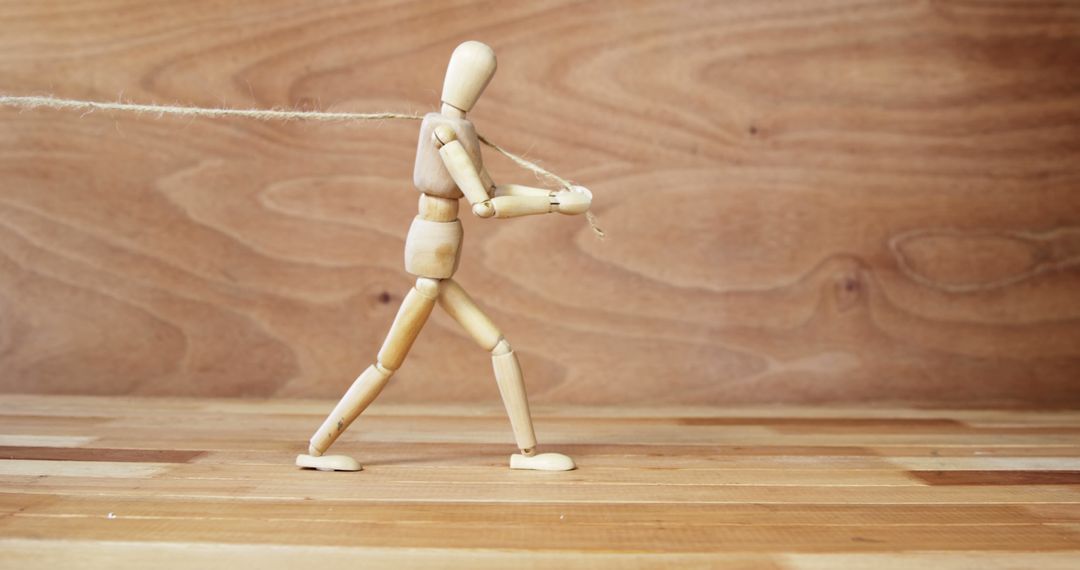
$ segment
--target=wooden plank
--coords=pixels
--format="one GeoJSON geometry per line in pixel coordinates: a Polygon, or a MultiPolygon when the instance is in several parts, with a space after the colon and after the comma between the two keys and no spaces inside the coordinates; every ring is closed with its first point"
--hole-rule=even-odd
{"type": "Polygon", "coordinates": [[[1042,505],[1029,505],[1024,507],[1025,510],[1036,516],[1048,521],[1080,523],[1080,508],[1075,505],[1044,504],[1042,505]]]}
{"type": "Polygon", "coordinates": [[[424,548],[612,551],[643,550],[651,552],[894,552],[906,544],[915,544],[924,550],[1043,551],[1076,551],[1080,535],[1066,528],[1039,524],[862,526],[780,525],[759,526],[727,525],[668,525],[659,524],[579,526],[554,523],[506,526],[481,522],[451,525],[350,521],[307,521],[182,519],[148,517],[139,519],[109,518],[106,513],[93,517],[44,517],[16,514],[0,521],[0,532],[10,538],[63,537],[75,540],[121,541],[137,537],[143,540],[158,541],[424,548]]]}
{"type": "Polygon", "coordinates": [[[1017,457],[934,457],[930,458],[890,457],[889,462],[893,465],[915,471],[1027,471],[1044,472],[1075,471],[1080,470],[1080,458],[1072,457],[1017,457]]]}
{"type": "MultiPolygon", "coordinates": [[[[1066,433],[1011,435],[954,434],[950,435],[889,433],[837,435],[833,434],[811,435],[805,433],[779,435],[767,432],[765,428],[685,430],[671,429],[610,430],[591,432],[575,429],[572,425],[550,426],[540,423],[537,430],[541,448],[552,448],[583,444],[598,446],[618,446],[632,439],[640,440],[637,444],[666,448],[685,446],[701,446],[703,441],[722,447],[773,445],[800,447],[879,448],[932,446],[936,448],[996,448],[1000,449],[1042,447],[1051,451],[1062,448],[1075,454],[1077,436],[1066,433]]],[[[500,429],[470,428],[464,425],[454,431],[435,423],[413,431],[405,431],[406,424],[395,426],[360,420],[341,441],[356,446],[392,443],[453,445],[458,444],[492,445],[500,443],[507,452],[514,449],[508,422],[491,422],[500,429]]],[[[247,443],[243,436],[226,431],[203,428],[157,436],[149,436],[121,428],[103,432],[96,444],[105,447],[153,447],[154,442],[166,442],[181,449],[204,450],[235,449],[247,443]]],[[[305,439],[304,435],[296,436],[310,430],[305,423],[279,435],[268,433],[266,440],[250,443],[257,448],[267,450],[297,444],[296,438],[305,439]]]]}
{"type": "MultiPolygon", "coordinates": [[[[801,430],[784,430],[761,424],[685,426],[673,421],[639,420],[632,418],[608,422],[603,430],[588,425],[600,420],[573,418],[546,418],[539,416],[536,421],[542,442],[553,445],[585,443],[618,445],[629,442],[667,446],[692,444],[699,445],[704,441],[723,446],[747,445],[836,446],[914,446],[918,445],[1003,447],[1010,446],[1076,446],[1076,438],[1070,427],[1056,425],[993,429],[958,427],[953,423],[928,430],[924,427],[902,430],[835,429],[829,420],[811,436],[805,435],[811,423],[804,423],[801,430]]],[[[207,414],[194,410],[172,411],[168,416],[185,427],[160,434],[148,433],[160,420],[162,411],[150,414],[118,416],[95,429],[102,443],[118,446],[136,446],[151,439],[174,440],[183,445],[193,442],[228,441],[240,426],[258,426],[265,436],[265,443],[295,437],[294,433],[312,431],[320,420],[301,416],[237,416],[226,414],[207,414]]],[[[363,418],[343,441],[433,443],[512,443],[505,414],[465,417],[436,415],[418,423],[419,417],[375,414],[363,418]]],[[[80,431],[70,427],[43,426],[37,430],[58,434],[80,431]]]]}
{"type": "Polygon", "coordinates": [[[0,506],[26,515],[63,517],[100,518],[110,512],[120,518],[139,519],[147,518],[236,520],[317,521],[395,522],[401,524],[431,524],[487,523],[497,525],[610,525],[771,526],[815,525],[845,527],[874,526],[1035,524],[1040,523],[1075,523],[1080,515],[1080,505],[1010,505],[992,504],[970,505],[885,505],[793,504],[779,508],[774,505],[755,503],[730,504],[722,507],[702,504],[673,505],[665,504],[591,503],[554,503],[370,502],[330,500],[289,501],[254,499],[245,500],[241,509],[232,501],[188,497],[175,499],[110,496],[43,496],[0,492],[0,506]]]}
{"type": "Polygon", "coordinates": [[[1048,471],[1029,470],[944,470],[940,471],[909,471],[911,475],[928,484],[941,486],[958,485],[990,485],[1019,486],[1042,485],[1080,485],[1080,471],[1046,470],[1048,471]]]}
{"type": "Polygon", "coordinates": [[[161,463],[184,463],[193,461],[205,454],[203,452],[186,450],[158,450],[89,448],[82,447],[72,448],[48,447],[0,446],[0,459],[72,461],[138,462],[161,463]]]}
{"type": "MultiPolygon", "coordinates": [[[[522,478],[518,484],[497,485],[462,481],[421,482],[417,480],[377,481],[372,476],[359,482],[338,475],[334,480],[314,472],[308,476],[286,476],[269,479],[191,478],[174,479],[166,478],[139,479],[135,488],[121,478],[0,478],[0,484],[22,484],[22,492],[59,495],[100,495],[104,496],[173,497],[303,500],[323,500],[345,498],[350,501],[463,502],[525,502],[536,503],[569,502],[588,504],[593,502],[646,504],[663,503],[723,505],[748,502],[768,504],[956,504],[1080,504],[1080,492],[1065,486],[942,486],[831,486],[813,487],[762,485],[678,485],[583,483],[579,481],[564,483],[522,478]]],[[[373,468],[365,471],[369,475],[376,472],[373,468]]],[[[488,469],[502,469],[495,464],[488,469]]]]}
{"type": "Polygon", "coordinates": [[[55,447],[62,448],[81,445],[92,442],[96,439],[92,437],[73,435],[69,436],[37,435],[5,434],[0,433],[0,445],[5,446],[55,447]]]}
{"type": "MultiPolygon", "coordinates": [[[[550,405],[538,403],[533,411],[538,418],[601,419],[614,423],[622,421],[673,421],[709,419],[754,420],[783,422],[822,421],[856,422],[876,419],[886,423],[938,423],[944,425],[964,424],[974,426],[1034,426],[1080,425],[1080,411],[1052,409],[982,408],[978,409],[937,406],[922,408],[908,408],[884,405],[842,405],[825,403],[812,406],[784,405],[719,405],[715,406],[662,404],[648,405],[594,406],[568,404],[550,405]]],[[[193,413],[205,418],[220,416],[263,416],[265,420],[281,421],[296,416],[307,416],[316,421],[324,418],[328,400],[303,399],[134,397],[124,396],[56,395],[45,398],[30,394],[7,394],[0,402],[0,418],[90,418],[95,423],[120,417],[151,419],[160,413],[174,414],[193,413]]],[[[506,413],[498,401],[479,403],[407,403],[373,406],[364,417],[402,417],[423,418],[442,417],[499,419],[506,413]]]]}
{"type": "Polygon", "coordinates": [[[1075,568],[1078,558],[1076,553],[1046,553],[1042,552],[1008,553],[986,553],[974,552],[946,553],[937,552],[933,553],[908,553],[901,557],[887,554],[790,554],[782,556],[782,567],[789,570],[833,570],[839,568],[873,568],[879,570],[901,570],[915,567],[948,570],[956,569],[1011,570],[1019,568],[1036,568],[1048,570],[1071,570],[1075,568]]]}
{"type": "Polygon", "coordinates": [[[138,479],[152,476],[165,472],[166,464],[112,462],[106,461],[61,461],[39,460],[0,460],[0,476],[66,477],[138,479]]]}
{"type": "MultiPolygon", "coordinates": [[[[430,467],[411,465],[368,465],[368,483],[412,483],[423,485],[464,481],[484,485],[647,485],[651,484],[696,487],[749,486],[844,487],[921,486],[925,481],[902,470],[787,469],[746,469],[734,470],[710,468],[686,469],[676,465],[665,468],[637,469],[627,466],[609,468],[593,466],[586,460],[579,471],[556,478],[542,474],[512,472],[504,469],[508,462],[504,460],[480,465],[463,467],[448,465],[430,467]]],[[[178,479],[208,477],[226,480],[244,480],[255,481],[272,479],[306,481],[313,479],[316,473],[292,469],[287,465],[232,465],[197,464],[171,467],[167,476],[178,479]]],[[[341,481],[328,474],[326,483],[332,484],[341,481]]]]}
{"type": "Polygon", "coordinates": [[[683,567],[705,567],[718,564],[733,570],[781,570],[770,556],[741,553],[691,553],[543,552],[481,549],[465,551],[459,549],[299,546],[149,542],[0,539],[0,561],[15,567],[56,567],[77,560],[80,568],[111,570],[142,570],[149,566],[160,568],[187,566],[209,569],[230,570],[238,565],[284,570],[315,565],[320,568],[348,570],[356,568],[357,562],[362,560],[365,568],[425,570],[435,567],[457,570],[504,570],[509,567],[522,568],[614,568],[637,569],[683,567]]]}

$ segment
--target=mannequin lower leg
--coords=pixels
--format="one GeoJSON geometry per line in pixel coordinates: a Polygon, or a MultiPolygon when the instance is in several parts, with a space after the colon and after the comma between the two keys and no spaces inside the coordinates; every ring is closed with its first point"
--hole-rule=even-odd
{"type": "Polygon", "coordinates": [[[510,419],[516,442],[524,455],[533,455],[536,444],[522,373],[517,358],[497,327],[460,285],[452,279],[447,279],[442,284],[439,299],[440,304],[466,331],[481,347],[492,353],[493,366],[500,393],[510,419]]]}
{"type": "Polygon", "coordinates": [[[522,454],[511,456],[510,465],[512,469],[540,470],[545,471],[566,471],[575,469],[576,465],[571,458],[560,453],[551,453],[535,454],[536,441],[523,379],[517,358],[506,339],[501,339],[492,351],[493,366],[500,393],[510,418],[516,442],[522,454]]]}
{"type": "Polygon", "coordinates": [[[377,363],[368,367],[354,382],[310,440],[308,453],[313,456],[321,456],[330,446],[382,391],[392,374],[393,370],[386,370],[377,363]]]}
{"type": "Polygon", "coordinates": [[[505,407],[509,416],[516,443],[523,455],[529,456],[533,455],[537,444],[534,431],[522,373],[516,355],[506,340],[502,338],[492,351],[492,361],[497,384],[505,407]]]}
{"type": "Polygon", "coordinates": [[[405,297],[388,334],[378,354],[377,361],[359,376],[310,440],[309,455],[321,456],[380,393],[395,370],[400,367],[412,345],[429,316],[439,293],[439,280],[420,278],[405,297]]]}

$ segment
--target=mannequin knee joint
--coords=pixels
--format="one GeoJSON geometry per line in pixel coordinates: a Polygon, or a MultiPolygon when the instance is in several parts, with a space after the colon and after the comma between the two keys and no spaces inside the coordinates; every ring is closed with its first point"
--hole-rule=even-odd
{"type": "Polygon", "coordinates": [[[507,354],[512,352],[512,348],[508,341],[504,338],[500,338],[499,342],[495,346],[491,351],[492,355],[497,356],[507,354]]]}

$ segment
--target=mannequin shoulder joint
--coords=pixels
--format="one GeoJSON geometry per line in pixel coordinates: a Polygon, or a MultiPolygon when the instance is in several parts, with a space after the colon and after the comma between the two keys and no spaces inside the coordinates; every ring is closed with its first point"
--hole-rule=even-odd
{"type": "Polygon", "coordinates": [[[453,128],[446,125],[439,125],[432,130],[432,140],[436,147],[439,148],[457,139],[457,136],[453,128]]]}

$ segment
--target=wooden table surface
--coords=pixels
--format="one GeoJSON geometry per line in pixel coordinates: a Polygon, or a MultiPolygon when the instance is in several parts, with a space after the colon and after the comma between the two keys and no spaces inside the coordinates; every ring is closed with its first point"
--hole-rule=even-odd
{"type": "Polygon", "coordinates": [[[903,568],[1080,568],[1080,412],[986,411],[832,408],[540,408],[535,412],[540,440],[575,457],[580,469],[567,473],[512,472],[506,468],[512,440],[504,415],[494,406],[374,406],[332,450],[356,456],[366,467],[359,474],[301,471],[291,464],[330,402],[7,396],[0,397],[0,566],[7,567],[276,567],[513,568],[546,567],[903,568]]]}

